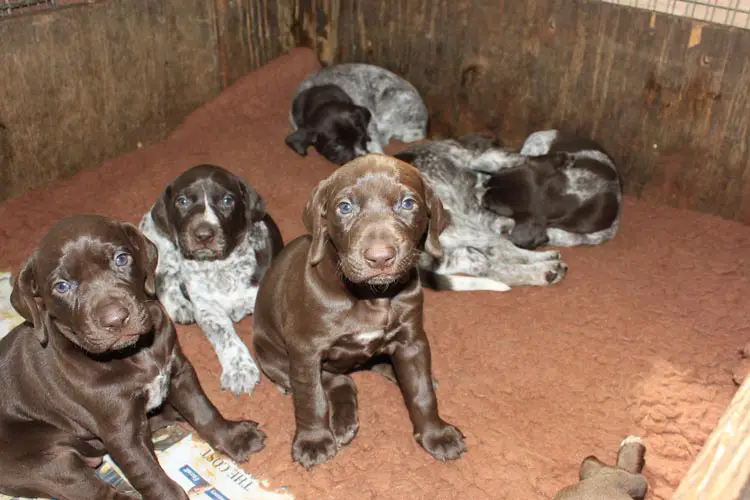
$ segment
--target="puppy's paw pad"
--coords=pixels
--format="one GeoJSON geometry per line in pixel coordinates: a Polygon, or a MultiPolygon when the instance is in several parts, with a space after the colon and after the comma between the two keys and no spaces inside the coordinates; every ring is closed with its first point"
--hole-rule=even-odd
{"type": "Polygon", "coordinates": [[[567,272],[567,265],[561,262],[555,265],[553,269],[545,273],[545,281],[549,284],[554,284],[562,280],[565,276],[567,272]]]}
{"type": "Polygon", "coordinates": [[[258,428],[258,423],[251,421],[240,421],[238,422],[230,422],[228,428],[221,437],[221,443],[216,446],[219,450],[227,455],[234,460],[240,462],[246,462],[250,454],[255,453],[263,449],[266,435],[263,431],[258,428]]]}
{"type": "Polygon", "coordinates": [[[223,371],[221,377],[221,388],[224,390],[229,390],[236,395],[240,395],[243,393],[252,394],[255,387],[260,381],[260,373],[257,367],[253,364],[241,365],[223,371]]]}
{"type": "Polygon", "coordinates": [[[442,461],[457,459],[466,452],[466,447],[463,435],[459,429],[449,424],[443,424],[442,426],[435,429],[416,436],[417,441],[423,446],[425,450],[435,458],[442,461]]]}
{"type": "Polygon", "coordinates": [[[315,465],[324,463],[334,457],[337,451],[336,442],[332,433],[329,430],[309,433],[299,433],[295,438],[292,447],[292,458],[301,464],[305,469],[309,469],[315,465]]]}
{"type": "Polygon", "coordinates": [[[359,424],[355,405],[339,405],[332,414],[331,424],[333,432],[335,436],[337,445],[339,448],[348,444],[352,441],[358,432],[359,424]]]}

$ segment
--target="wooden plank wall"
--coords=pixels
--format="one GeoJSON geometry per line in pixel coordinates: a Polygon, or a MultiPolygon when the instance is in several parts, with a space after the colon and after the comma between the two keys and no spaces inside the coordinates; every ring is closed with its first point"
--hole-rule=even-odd
{"type": "Polygon", "coordinates": [[[294,44],[289,27],[296,3],[292,0],[148,0],[128,2],[105,0],[64,7],[0,20],[0,200],[99,164],[104,160],[162,138],[192,111],[213,97],[243,74],[279,55],[294,44]]]}
{"type": "Polygon", "coordinates": [[[515,146],[531,131],[554,127],[590,136],[600,141],[619,162],[629,193],[750,223],[750,31],[698,23],[686,19],[590,0],[379,0],[302,0],[299,15],[300,41],[314,47],[323,62],[363,61],[383,66],[406,76],[423,94],[431,111],[431,132],[436,136],[452,136],[471,131],[491,132],[515,146]]]}

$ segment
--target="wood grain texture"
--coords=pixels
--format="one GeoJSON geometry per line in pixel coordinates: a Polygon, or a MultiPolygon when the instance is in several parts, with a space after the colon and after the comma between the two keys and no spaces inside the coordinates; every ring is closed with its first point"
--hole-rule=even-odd
{"type": "Polygon", "coordinates": [[[0,38],[9,50],[0,51],[0,120],[6,127],[11,157],[7,183],[0,184],[0,197],[6,198],[98,164],[107,159],[162,137],[191,111],[220,91],[216,75],[213,10],[204,0],[164,0],[151,2],[99,2],[62,8],[0,21],[0,38]]]}
{"type": "Polygon", "coordinates": [[[241,76],[289,50],[294,44],[291,27],[297,3],[293,0],[166,0],[123,2],[110,0],[81,4],[0,20],[0,39],[4,48],[0,53],[0,120],[5,127],[5,144],[1,154],[0,200],[71,175],[122,153],[163,138],[187,116],[241,76]]]}
{"type": "Polygon", "coordinates": [[[323,63],[361,61],[380,65],[404,75],[421,91],[431,111],[431,135],[450,136],[472,131],[492,132],[515,146],[530,132],[552,127],[593,137],[602,143],[618,161],[629,193],[750,223],[750,186],[749,182],[750,147],[750,32],[591,0],[486,0],[464,1],[395,0],[342,2],[319,0],[307,12],[306,26],[316,26],[336,18],[337,29],[317,30],[313,45],[323,63]]]}
{"type": "Polygon", "coordinates": [[[746,377],[714,430],[709,437],[673,496],[672,500],[738,500],[750,498],[750,448],[750,383],[750,377],[746,377]]]}
{"type": "Polygon", "coordinates": [[[256,69],[289,50],[297,44],[292,34],[292,26],[298,2],[291,0],[215,0],[217,16],[217,30],[219,42],[219,55],[221,63],[222,83],[226,87],[251,70],[256,69]]]}

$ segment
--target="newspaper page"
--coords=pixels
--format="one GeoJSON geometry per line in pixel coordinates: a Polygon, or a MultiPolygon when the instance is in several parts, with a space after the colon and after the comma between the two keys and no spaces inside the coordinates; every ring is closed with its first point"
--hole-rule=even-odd
{"type": "MultiPolygon", "coordinates": [[[[153,440],[157,457],[165,472],[185,490],[191,500],[293,500],[294,496],[283,488],[275,491],[269,489],[267,481],[259,479],[246,472],[234,461],[222,454],[213,450],[208,443],[202,440],[185,425],[171,425],[154,433],[153,440]]],[[[0,273],[0,338],[4,337],[10,330],[24,321],[10,305],[11,280],[10,273],[0,273]]],[[[124,475],[108,454],[96,471],[98,476],[119,490],[140,497],[127,481],[124,475]]],[[[0,493],[0,500],[26,500],[19,497],[11,497],[0,493]]]]}

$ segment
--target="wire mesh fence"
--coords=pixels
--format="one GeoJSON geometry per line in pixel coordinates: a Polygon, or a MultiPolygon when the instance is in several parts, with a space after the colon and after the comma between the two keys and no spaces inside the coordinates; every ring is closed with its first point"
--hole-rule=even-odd
{"type": "Polygon", "coordinates": [[[750,0],[600,0],[609,3],[630,6],[673,15],[747,29],[750,29],[750,0]]]}
{"type": "Polygon", "coordinates": [[[54,8],[57,4],[57,0],[0,0],[0,17],[10,16],[16,14],[49,8],[54,8]]]}

